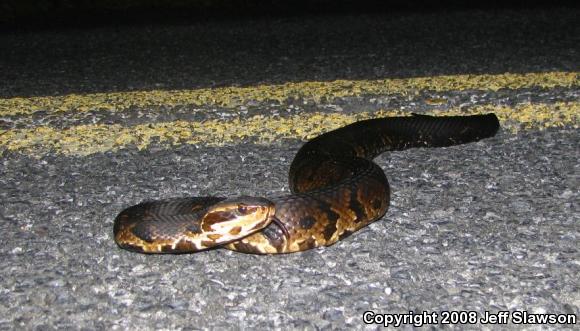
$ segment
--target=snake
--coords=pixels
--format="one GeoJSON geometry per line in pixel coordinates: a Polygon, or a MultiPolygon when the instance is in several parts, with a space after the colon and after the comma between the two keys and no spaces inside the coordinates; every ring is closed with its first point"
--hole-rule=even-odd
{"type": "Polygon", "coordinates": [[[382,153],[420,147],[445,147],[478,141],[495,135],[500,126],[497,116],[493,113],[472,115],[444,116],[414,114],[410,116],[387,117],[362,120],[322,134],[305,143],[298,151],[290,166],[288,178],[290,193],[272,197],[241,196],[228,198],[211,196],[172,198],[153,201],[145,201],[122,210],[115,219],[113,233],[116,244],[121,248],[131,251],[150,254],[163,253],[177,254],[198,252],[214,248],[223,248],[248,254],[275,254],[299,252],[323,246],[330,246],[383,217],[389,208],[391,191],[388,180],[381,167],[372,160],[382,153]]]}

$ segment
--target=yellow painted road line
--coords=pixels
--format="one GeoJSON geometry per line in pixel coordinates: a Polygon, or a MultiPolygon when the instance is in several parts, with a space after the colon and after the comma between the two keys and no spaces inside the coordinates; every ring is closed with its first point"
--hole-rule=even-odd
{"type": "MultiPolygon", "coordinates": [[[[286,139],[308,139],[325,132],[365,118],[401,115],[400,111],[393,110],[352,114],[336,113],[313,113],[282,117],[274,117],[256,116],[245,119],[194,121],[181,121],[145,124],[128,127],[102,124],[90,125],[81,125],[63,129],[48,127],[40,127],[29,129],[16,129],[0,132],[0,149],[22,152],[37,156],[50,151],[67,155],[87,155],[100,152],[113,151],[133,146],[143,149],[154,143],[159,142],[170,146],[176,144],[200,144],[206,146],[217,146],[240,143],[248,138],[259,144],[267,144],[286,139]]],[[[495,112],[500,119],[503,128],[515,131],[521,128],[542,128],[568,126],[578,128],[580,121],[580,102],[562,102],[553,104],[522,104],[515,107],[507,107],[491,105],[479,106],[466,110],[457,108],[441,112],[436,112],[437,115],[468,114],[495,112]]]]}
{"type": "Polygon", "coordinates": [[[48,97],[8,98],[0,99],[0,116],[28,115],[42,110],[47,113],[72,112],[84,112],[94,110],[102,110],[111,112],[122,111],[132,108],[144,109],[157,106],[164,107],[189,106],[194,107],[207,106],[231,108],[246,104],[249,100],[260,102],[269,100],[282,103],[294,99],[311,100],[317,102],[343,97],[370,95],[385,95],[414,93],[427,90],[440,92],[447,91],[477,90],[496,91],[502,89],[518,89],[536,87],[548,88],[580,86],[580,72],[548,72],[547,73],[462,75],[378,80],[342,80],[327,82],[304,82],[244,87],[231,87],[184,90],[163,90],[128,92],[81,94],[48,97]]]}

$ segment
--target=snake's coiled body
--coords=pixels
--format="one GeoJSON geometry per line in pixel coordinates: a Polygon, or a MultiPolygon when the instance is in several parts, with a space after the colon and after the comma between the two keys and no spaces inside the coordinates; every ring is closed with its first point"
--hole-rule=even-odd
{"type": "Polygon", "coordinates": [[[242,197],[231,199],[212,197],[184,198],[147,202],[125,209],[115,219],[114,233],[117,244],[122,248],[147,253],[178,253],[193,252],[213,247],[222,247],[240,252],[260,254],[297,252],[321,246],[331,245],[367,225],[383,217],[388,208],[390,194],[388,182],[383,170],[371,160],[384,151],[400,150],[413,147],[441,147],[471,142],[494,135],[499,127],[498,118],[492,114],[485,115],[437,117],[421,115],[375,119],[360,121],[317,137],[306,143],[299,151],[291,164],[289,178],[292,194],[271,198],[242,197]]]}

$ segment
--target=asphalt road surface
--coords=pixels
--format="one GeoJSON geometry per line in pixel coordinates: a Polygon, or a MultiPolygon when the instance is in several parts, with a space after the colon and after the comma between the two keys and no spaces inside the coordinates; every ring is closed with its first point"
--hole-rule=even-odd
{"type": "Polygon", "coordinates": [[[580,314],[580,247],[579,180],[580,12],[574,9],[521,10],[339,15],[214,21],[186,24],[119,26],[3,33],[0,37],[0,234],[0,329],[168,329],[379,329],[390,318],[426,314],[401,323],[407,329],[419,324],[454,329],[495,329],[499,325],[483,324],[486,312],[509,314],[504,328],[570,328],[580,314]],[[144,200],[183,196],[247,194],[266,197],[288,191],[287,171],[294,154],[306,139],[361,118],[412,112],[438,114],[492,112],[500,116],[502,129],[495,137],[471,144],[437,149],[415,149],[383,155],[376,159],[389,178],[393,192],[387,216],[331,247],[282,256],[255,256],[220,250],[184,255],[142,255],[118,249],[112,238],[113,219],[124,208],[144,200]],[[547,325],[537,319],[550,317],[554,323],[547,325]]]}

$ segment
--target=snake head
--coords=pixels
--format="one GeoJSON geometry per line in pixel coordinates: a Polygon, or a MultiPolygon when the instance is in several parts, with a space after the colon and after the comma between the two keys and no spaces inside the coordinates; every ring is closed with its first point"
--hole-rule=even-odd
{"type": "Polygon", "coordinates": [[[146,253],[180,253],[195,252],[222,245],[240,239],[260,230],[267,226],[272,222],[279,222],[275,217],[275,206],[273,202],[263,198],[242,196],[237,198],[229,199],[213,197],[201,197],[179,198],[147,202],[127,208],[120,213],[115,220],[114,231],[115,240],[120,247],[134,251],[146,253]]]}
{"type": "Polygon", "coordinates": [[[264,198],[244,196],[235,198],[227,199],[210,206],[200,221],[200,232],[206,239],[205,246],[215,246],[237,240],[247,236],[264,228],[272,222],[276,220],[274,216],[275,212],[275,206],[273,202],[264,198]]]}

